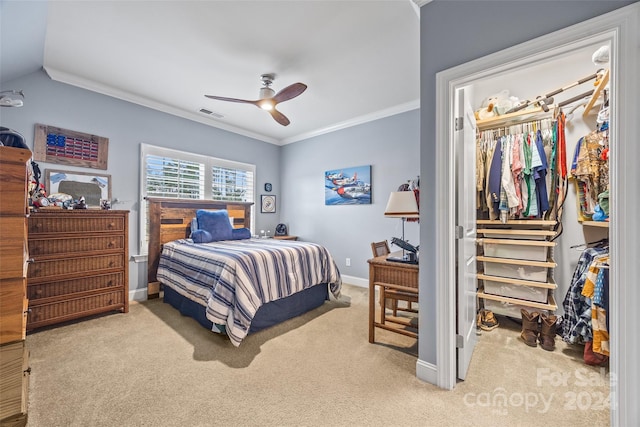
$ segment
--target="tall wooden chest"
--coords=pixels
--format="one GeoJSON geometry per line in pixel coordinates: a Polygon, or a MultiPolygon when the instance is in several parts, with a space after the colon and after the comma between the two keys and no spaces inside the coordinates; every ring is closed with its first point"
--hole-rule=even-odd
{"type": "Polygon", "coordinates": [[[25,343],[27,302],[26,295],[26,276],[28,256],[27,249],[27,215],[28,211],[27,194],[27,166],[32,154],[28,149],[0,146],[0,426],[24,426],[27,420],[28,384],[29,380],[28,353],[25,343]]]}

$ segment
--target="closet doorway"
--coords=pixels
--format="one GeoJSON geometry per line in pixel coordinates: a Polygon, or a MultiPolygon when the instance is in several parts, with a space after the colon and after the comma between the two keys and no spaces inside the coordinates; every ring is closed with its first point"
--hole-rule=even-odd
{"type": "MultiPolygon", "coordinates": [[[[474,321],[468,317],[456,318],[456,313],[469,313],[469,307],[456,307],[456,265],[469,262],[458,257],[456,236],[464,235],[466,230],[459,230],[456,216],[461,200],[477,197],[474,189],[461,185],[456,173],[456,163],[475,164],[475,159],[459,159],[456,155],[472,151],[456,149],[455,120],[458,116],[457,98],[462,89],[483,97],[502,90],[508,76],[523,78],[522,93],[512,93],[525,99],[563,86],[590,73],[575,70],[564,74],[566,64],[589,57],[601,46],[610,46],[610,54],[610,138],[616,142],[610,158],[610,191],[611,209],[609,235],[612,270],[610,277],[612,296],[610,303],[611,366],[611,372],[620,373],[620,369],[638,369],[630,362],[633,355],[625,346],[625,338],[633,333],[620,325],[636,323],[633,308],[623,302],[637,297],[637,290],[620,287],[625,283],[634,283],[632,272],[636,262],[628,255],[637,253],[636,242],[624,238],[624,230],[637,229],[635,214],[627,209],[638,209],[637,188],[625,184],[624,173],[632,183],[638,175],[636,171],[628,171],[629,159],[638,158],[640,151],[635,142],[640,131],[637,102],[638,86],[636,71],[639,6],[635,4],[602,16],[469,63],[437,74],[437,111],[444,111],[436,120],[438,145],[436,150],[437,166],[436,200],[442,201],[444,215],[438,216],[436,250],[443,255],[443,261],[437,267],[437,281],[440,285],[436,305],[445,308],[438,313],[438,386],[453,389],[458,375],[456,342],[466,335],[474,321]],[[524,88],[533,86],[533,93],[524,88]]],[[[585,242],[586,237],[577,221],[575,197],[567,201],[562,219],[566,242],[557,252],[559,270],[555,273],[564,278],[572,272],[570,245],[585,242]]],[[[625,383],[625,375],[617,374],[617,382],[611,384],[613,407],[633,408],[631,403],[638,385],[625,383]]],[[[627,416],[615,409],[612,413],[613,424],[627,416]]],[[[561,289],[556,291],[556,300],[561,307],[565,292],[561,289]]],[[[568,139],[567,157],[572,156],[575,142],[568,139]]],[[[596,67],[589,61],[584,65],[594,72],[596,67]]],[[[589,121],[584,121],[585,131],[590,129],[589,121]]],[[[576,120],[575,132],[581,133],[576,120]]],[[[469,101],[477,106],[477,98],[469,101]]],[[[467,356],[473,350],[466,347],[467,356]]],[[[576,190],[569,186],[569,194],[576,190]]],[[[637,378],[637,373],[627,377],[637,378]]]]}

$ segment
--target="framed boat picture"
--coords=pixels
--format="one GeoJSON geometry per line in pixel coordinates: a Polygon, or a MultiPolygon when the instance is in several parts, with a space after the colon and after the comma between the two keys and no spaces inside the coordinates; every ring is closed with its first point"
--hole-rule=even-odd
{"type": "Polygon", "coordinates": [[[324,178],[325,188],[325,205],[342,205],[365,204],[371,204],[371,164],[364,166],[352,167],[330,170],[325,172],[324,178]]]}

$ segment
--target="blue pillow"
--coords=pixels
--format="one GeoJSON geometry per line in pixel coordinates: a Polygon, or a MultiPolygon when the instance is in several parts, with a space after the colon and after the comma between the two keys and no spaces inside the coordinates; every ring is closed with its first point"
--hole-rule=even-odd
{"type": "Polygon", "coordinates": [[[232,240],[236,240],[249,239],[251,238],[251,233],[249,229],[247,228],[240,228],[236,229],[232,229],[232,240]]]}
{"type": "Polygon", "coordinates": [[[212,211],[200,209],[196,211],[196,216],[199,230],[205,230],[210,233],[212,237],[212,241],[228,240],[232,239],[232,231],[233,229],[230,224],[227,210],[222,210],[212,211]]]}
{"type": "Polygon", "coordinates": [[[196,243],[208,243],[213,241],[213,236],[208,231],[200,229],[194,231],[191,235],[191,239],[196,243]]]}

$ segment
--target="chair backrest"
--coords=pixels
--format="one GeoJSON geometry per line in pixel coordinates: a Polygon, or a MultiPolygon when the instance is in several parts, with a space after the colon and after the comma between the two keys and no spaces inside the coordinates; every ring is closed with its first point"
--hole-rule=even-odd
{"type": "Polygon", "coordinates": [[[371,245],[373,256],[376,257],[380,256],[387,255],[390,253],[388,242],[386,240],[379,242],[372,242],[371,245]]]}

